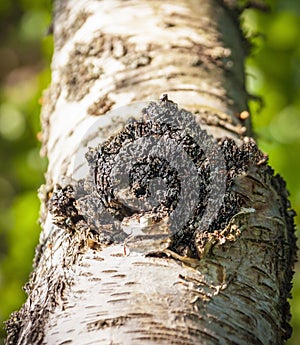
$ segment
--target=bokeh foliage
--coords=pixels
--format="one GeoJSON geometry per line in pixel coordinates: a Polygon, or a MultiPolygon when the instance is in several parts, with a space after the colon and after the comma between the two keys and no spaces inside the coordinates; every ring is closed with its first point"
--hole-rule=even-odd
{"type": "MultiPolygon", "coordinates": [[[[246,69],[248,76],[248,92],[261,96],[263,101],[262,105],[258,102],[250,102],[252,117],[260,148],[269,154],[269,160],[272,167],[285,178],[291,198],[293,208],[300,214],[300,180],[299,176],[300,166],[300,43],[300,0],[271,0],[266,2],[270,5],[271,13],[263,13],[256,10],[247,10],[244,15],[244,28],[252,38],[253,46],[251,55],[247,61],[246,69]]],[[[293,335],[288,344],[300,344],[300,267],[299,262],[296,266],[296,273],[294,277],[293,298],[291,302],[293,335]]],[[[296,216],[297,234],[299,236],[299,216],[296,216]]]]}
{"type": "MultiPolygon", "coordinates": [[[[0,0],[0,7],[0,154],[0,212],[0,322],[8,318],[9,313],[19,308],[26,296],[21,288],[28,279],[40,230],[38,223],[39,202],[36,190],[43,182],[43,174],[46,168],[46,160],[39,157],[39,144],[37,139],[40,128],[40,106],[38,100],[50,81],[50,62],[52,50],[52,37],[46,34],[51,22],[51,0],[0,0]]],[[[269,153],[271,165],[286,179],[294,209],[300,213],[300,181],[298,174],[300,167],[300,22],[300,0],[268,0],[271,10],[270,14],[251,9],[246,10],[242,18],[244,29],[253,44],[252,50],[246,64],[248,89],[251,94],[262,96],[264,106],[254,100],[250,102],[254,126],[260,146],[264,151],[269,153]]],[[[289,344],[300,344],[300,267],[298,264],[294,281],[292,307],[294,334],[289,344]]]]}
{"type": "MultiPolygon", "coordinates": [[[[41,96],[42,89],[46,88],[50,80],[50,61],[52,50],[52,37],[46,37],[47,30],[51,22],[51,0],[0,0],[0,135],[0,270],[0,326],[13,310],[19,309],[26,296],[22,289],[31,270],[35,247],[38,240],[40,229],[38,223],[39,201],[37,197],[37,189],[43,182],[43,174],[46,168],[46,160],[39,156],[39,144],[37,138],[40,128],[40,122],[39,118],[40,106],[38,101],[41,96]]],[[[4,333],[1,326],[0,343],[4,333]]]]}

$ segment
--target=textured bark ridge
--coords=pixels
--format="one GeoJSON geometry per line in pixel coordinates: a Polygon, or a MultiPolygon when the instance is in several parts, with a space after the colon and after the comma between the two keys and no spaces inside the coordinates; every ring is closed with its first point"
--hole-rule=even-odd
{"type": "Polygon", "coordinates": [[[34,269],[25,289],[29,297],[20,310],[12,315],[7,324],[7,344],[224,344],[281,344],[291,335],[288,299],[296,252],[293,216],[284,181],[267,165],[267,156],[258,149],[254,139],[248,137],[251,129],[244,83],[243,63],[245,54],[245,43],[238,25],[235,1],[104,1],[80,0],[74,1],[56,1],[54,21],[55,51],[52,64],[52,83],[45,95],[42,117],[43,125],[43,152],[50,158],[46,181],[40,192],[42,202],[41,221],[43,227],[34,262],[34,269]]]}

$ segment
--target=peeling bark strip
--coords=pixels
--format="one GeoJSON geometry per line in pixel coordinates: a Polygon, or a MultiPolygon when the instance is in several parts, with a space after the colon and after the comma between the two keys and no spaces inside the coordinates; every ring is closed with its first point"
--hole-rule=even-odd
{"type": "Polygon", "coordinates": [[[214,344],[282,344],[290,335],[288,299],[296,252],[293,218],[284,181],[267,165],[267,157],[259,151],[253,139],[245,136],[251,132],[243,70],[246,45],[238,24],[236,1],[206,0],[155,1],[83,0],[56,0],[54,15],[55,49],[52,65],[52,83],[45,95],[42,115],[43,129],[43,152],[49,159],[46,183],[40,190],[42,204],[41,217],[42,231],[34,262],[34,269],[25,289],[29,297],[20,310],[12,315],[7,324],[7,344],[214,344]],[[146,150],[143,145],[154,139],[175,150],[182,148],[180,159],[186,163],[184,171],[191,179],[182,176],[158,149],[146,150]],[[172,227],[171,217],[180,204],[191,205],[189,198],[196,203],[188,221],[181,226],[172,227]],[[209,190],[218,190],[214,178],[217,173],[224,177],[224,193],[208,204],[209,190]],[[138,164],[121,170],[119,152],[138,156],[138,164]],[[112,176],[120,176],[125,172],[130,175],[129,186],[118,190],[113,183],[112,176]],[[181,200],[181,194],[191,185],[194,190],[198,182],[201,188],[195,199],[189,195],[181,200]],[[204,227],[205,211],[217,209],[208,227],[204,227]],[[207,138],[216,138],[214,151],[205,151],[207,138]],[[159,203],[154,205],[150,197],[154,179],[159,203]],[[193,126],[173,126],[178,115],[193,126]],[[137,208],[134,199],[147,201],[145,209],[137,208]],[[212,165],[218,153],[225,165],[212,165]],[[197,142],[192,134],[198,129],[202,140],[197,142]],[[166,114],[164,123],[155,121],[166,114]]]}

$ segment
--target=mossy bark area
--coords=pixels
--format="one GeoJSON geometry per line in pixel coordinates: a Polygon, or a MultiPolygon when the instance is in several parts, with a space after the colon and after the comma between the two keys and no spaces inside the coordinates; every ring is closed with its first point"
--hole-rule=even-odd
{"type": "MultiPolygon", "coordinates": [[[[52,84],[45,94],[42,114],[43,130],[43,153],[50,159],[45,183],[40,192],[42,202],[41,221],[43,228],[34,263],[34,269],[26,288],[28,299],[20,310],[13,314],[7,325],[7,344],[54,344],[63,343],[86,344],[247,344],[282,344],[290,335],[288,298],[295,255],[293,217],[283,180],[274,174],[253,140],[245,136],[251,133],[243,71],[246,44],[239,28],[236,9],[221,1],[75,1],[57,1],[55,5],[54,26],[55,49],[52,65],[52,84]],[[85,154],[89,146],[105,145],[110,135],[122,146],[121,134],[127,117],[140,115],[133,105],[128,113],[114,113],[114,109],[139,101],[158,100],[163,95],[195,115],[195,122],[217,139],[226,163],[227,193],[213,229],[198,231],[196,226],[182,236],[168,236],[150,248],[142,239],[137,245],[125,235],[106,237],[115,228],[97,224],[97,209],[85,208],[85,218],[81,213],[85,205],[74,196],[75,179],[86,178],[85,154]]],[[[152,224],[151,232],[162,231],[162,225],[152,224]]],[[[169,106],[168,100],[164,97],[159,106],[169,106]]]]}

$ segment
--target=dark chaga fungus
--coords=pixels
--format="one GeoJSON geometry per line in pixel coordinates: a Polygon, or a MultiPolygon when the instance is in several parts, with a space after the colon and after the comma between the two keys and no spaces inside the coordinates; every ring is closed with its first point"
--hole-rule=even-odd
{"type": "Polygon", "coordinates": [[[102,144],[96,149],[90,149],[86,156],[90,167],[90,175],[84,180],[79,181],[75,187],[58,188],[49,201],[49,210],[54,216],[55,224],[69,229],[80,220],[84,220],[92,232],[98,233],[101,242],[116,243],[124,241],[129,234],[125,232],[122,223],[124,219],[146,217],[155,223],[169,217],[173,227],[170,232],[172,239],[172,250],[179,252],[183,249],[196,255],[194,240],[196,232],[203,231],[211,232],[225,228],[229,221],[245,205],[245,200],[232,187],[237,176],[247,172],[252,166],[266,165],[267,157],[259,151],[253,139],[245,138],[241,146],[237,146],[233,139],[221,138],[218,143],[195,123],[194,115],[180,108],[165,97],[158,103],[151,102],[143,111],[141,119],[129,121],[122,131],[102,144]],[[212,208],[213,202],[218,206],[206,229],[202,227],[201,221],[207,209],[212,208]],[[221,200],[213,201],[209,200],[210,191],[215,187],[215,176],[224,183],[222,195],[215,192],[214,197],[221,200]],[[222,158],[212,164],[218,155],[222,158]],[[224,164],[217,165],[223,160],[224,164]],[[176,217],[171,218],[176,212],[176,217]]]}
{"type": "MultiPolygon", "coordinates": [[[[169,214],[176,209],[181,189],[181,182],[178,175],[178,171],[172,166],[168,160],[161,157],[160,146],[156,146],[156,142],[151,143],[151,150],[149,150],[149,141],[144,142],[139,139],[155,136],[162,143],[169,152],[167,153],[172,154],[173,146],[175,142],[183,148],[206,179],[202,183],[202,193],[198,196],[203,199],[205,196],[205,186],[208,182],[207,180],[209,176],[205,176],[203,167],[205,158],[202,151],[198,148],[198,157],[195,153],[195,146],[189,145],[190,139],[188,136],[182,138],[180,131],[176,129],[174,130],[168,126],[160,127],[157,123],[150,121],[145,122],[138,121],[128,124],[122,132],[105,146],[102,146],[94,157],[95,168],[94,172],[96,188],[104,206],[114,214],[121,220],[126,216],[130,216],[136,213],[140,214],[145,212],[155,214],[160,219],[169,214]],[[152,207],[148,200],[151,195],[151,182],[155,181],[156,192],[156,196],[161,202],[157,205],[152,207]],[[123,173],[127,174],[124,168],[129,168],[127,181],[118,180],[118,191],[113,185],[111,176],[113,174],[122,177],[123,173]],[[143,203],[142,209],[135,207],[134,200],[130,208],[130,199],[140,199],[143,203]],[[117,165],[115,160],[128,158],[132,160],[117,165]],[[129,150],[139,150],[138,156],[129,150]],[[128,152],[119,152],[125,148],[127,144],[128,152]],[[158,178],[162,180],[161,185],[157,179],[158,178]],[[138,144],[131,147],[138,140],[138,144]],[[126,198],[126,204],[122,201],[126,198]],[[172,139],[171,143],[167,139],[172,139]]],[[[185,176],[189,176],[188,171],[185,176]]],[[[155,203],[156,200],[151,200],[155,203]]]]}
{"type": "MultiPolygon", "coordinates": [[[[171,234],[178,233],[182,239],[184,233],[188,232],[191,240],[191,231],[197,227],[196,219],[202,216],[207,204],[207,188],[210,182],[210,173],[211,167],[204,151],[175,116],[185,119],[186,123],[195,127],[192,114],[178,108],[176,104],[163,99],[159,104],[151,103],[149,107],[145,109],[143,117],[139,121],[131,120],[116,137],[111,138],[96,150],[91,150],[87,156],[88,161],[91,168],[91,179],[94,183],[93,193],[97,192],[101,204],[109,214],[121,222],[126,218],[134,216],[146,216],[156,223],[177,212],[172,222],[171,234]],[[187,208],[194,203],[194,213],[187,208]],[[199,188],[196,195],[194,188],[197,184],[199,188]]],[[[209,138],[205,131],[200,130],[200,139],[209,138]]]]}

